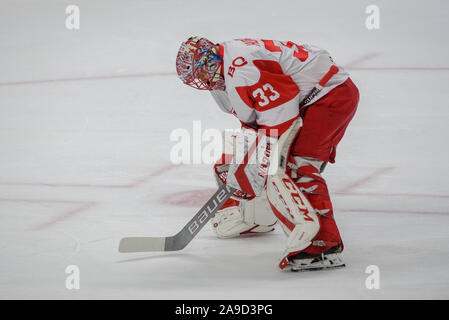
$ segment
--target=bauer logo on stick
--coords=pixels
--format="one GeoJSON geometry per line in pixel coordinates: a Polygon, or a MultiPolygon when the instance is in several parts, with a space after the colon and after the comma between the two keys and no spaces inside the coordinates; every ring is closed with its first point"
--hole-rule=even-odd
{"type": "Polygon", "coordinates": [[[211,204],[207,204],[204,209],[200,212],[198,216],[188,227],[189,232],[193,235],[198,231],[198,228],[207,222],[211,216],[213,216],[219,207],[219,204],[223,202],[223,201],[226,197],[229,192],[231,191],[229,187],[225,186],[226,188],[225,190],[221,190],[216,196],[211,199],[211,204]]]}

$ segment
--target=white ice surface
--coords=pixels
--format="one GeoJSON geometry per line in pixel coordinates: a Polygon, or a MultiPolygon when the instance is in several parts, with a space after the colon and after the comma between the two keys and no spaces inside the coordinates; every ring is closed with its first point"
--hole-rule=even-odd
{"type": "Polygon", "coordinates": [[[69,32],[65,27],[65,9],[72,1],[48,1],[1,0],[0,9],[0,298],[135,299],[311,299],[449,298],[449,203],[448,132],[449,110],[447,85],[449,81],[448,3],[441,1],[324,1],[271,1],[263,0],[215,2],[211,1],[77,0],[81,13],[81,30],[69,32]],[[204,35],[217,42],[238,37],[258,37],[310,43],[327,48],[339,64],[346,66],[361,93],[359,109],[338,150],[337,164],[328,166],[325,173],[335,206],[335,213],[345,244],[344,259],[348,266],[341,270],[298,274],[281,272],[276,265],[285,240],[280,228],[268,236],[218,241],[208,225],[187,248],[177,253],[121,254],[116,251],[120,237],[136,235],[168,235],[177,232],[192,216],[215,187],[208,164],[171,166],[169,154],[172,145],[168,135],[176,128],[192,129],[192,121],[201,119],[203,128],[236,128],[237,120],[220,112],[208,94],[183,86],[174,74],[174,62],[179,43],[194,34],[204,35]],[[365,7],[375,3],[381,8],[381,29],[372,31],[365,29],[365,7]],[[81,290],[66,290],[65,267],[76,264],[81,270],[81,290]],[[365,268],[376,264],[380,269],[380,290],[367,290],[365,268]],[[168,204],[177,191],[185,198],[196,190],[201,195],[189,206],[168,204]]]}

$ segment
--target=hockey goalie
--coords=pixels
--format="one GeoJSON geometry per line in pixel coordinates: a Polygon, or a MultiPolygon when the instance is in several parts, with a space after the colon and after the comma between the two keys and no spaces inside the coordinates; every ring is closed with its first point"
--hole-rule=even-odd
{"type": "MultiPolygon", "coordinates": [[[[280,256],[279,268],[297,271],[325,269],[344,266],[340,254],[343,250],[343,243],[336,224],[327,186],[322,174],[326,164],[335,162],[336,148],[355,113],[359,99],[358,89],[351,80],[347,72],[335,64],[327,51],[315,46],[284,41],[256,39],[237,39],[216,44],[203,37],[191,37],[181,45],[176,62],[177,73],[184,84],[202,90],[209,90],[221,110],[238,118],[242,126],[240,135],[224,135],[224,153],[214,167],[218,183],[229,185],[237,189],[211,220],[213,229],[219,238],[231,238],[250,233],[262,234],[272,231],[278,222],[287,236],[285,249],[280,256]],[[251,144],[247,141],[261,142],[262,158],[276,146],[278,169],[267,174],[264,161],[256,161],[256,169],[245,165],[250,159],[251,144]],[[329,70],[337,70],[324,81],[320,81],[329,70]],[[239,156],[236,151],[243,148],[246,152],[239,156]],[[309,94],[317,88],[319,93],[313,95],[309,94]]],[[[270,154],[270,169],[274,162],[270,154]]]]}

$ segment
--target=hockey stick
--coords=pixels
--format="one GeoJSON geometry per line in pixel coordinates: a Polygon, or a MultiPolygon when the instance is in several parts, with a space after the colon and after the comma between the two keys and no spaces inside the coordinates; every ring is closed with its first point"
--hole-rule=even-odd
{"type": "Polygon", "coordinates": [[[235,189],[223,184],[219,188],[216,192],[197,213],[176,235],[167,237],[128,237],[121,239],[119,246],[119,252],[138,252],[161,251],[175,251],[183,249],[196,235],[202,228],[215,214],[231,196],[235,190],[235,189]]]}
{"type": "MultiPolygon", "coordinates": [[[[209,221],[236,190],[228,185],[221,185],[217,191],[195,215],[176,235],[167,237],[130,237],[122,238],[119,245],[119,252],[140,252],[163,251],[176,251],[181,250],[187,246],[204,226],[209,221]]],[[[307,97],[298,105],[300,109],[309,102],[321,91],[324,86],[339,70],[337,66],[331,66],[331,68],[319,82],[311,91],[307,97]]],[[[280,168],[285,169],[286,161],[286,156],[290,144],[301,126],[301,118],[299,117],[292,126],[292,129],[282,146],[280,168]]]]}

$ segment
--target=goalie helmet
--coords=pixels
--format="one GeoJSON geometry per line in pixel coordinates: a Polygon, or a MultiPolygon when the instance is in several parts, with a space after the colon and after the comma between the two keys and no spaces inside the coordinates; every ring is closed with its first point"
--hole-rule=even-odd
{"type": "Polygon", "coordinates": [[[176,64],[177,73],[180,79],[186,84],[194,88],[201,90],[224,90],[225,86],[223,77],[221,74],[222,59],[218,53],[216,47],[216,45],[207,39],[195,36],[182,43],[177,55],[176,64]]]}

